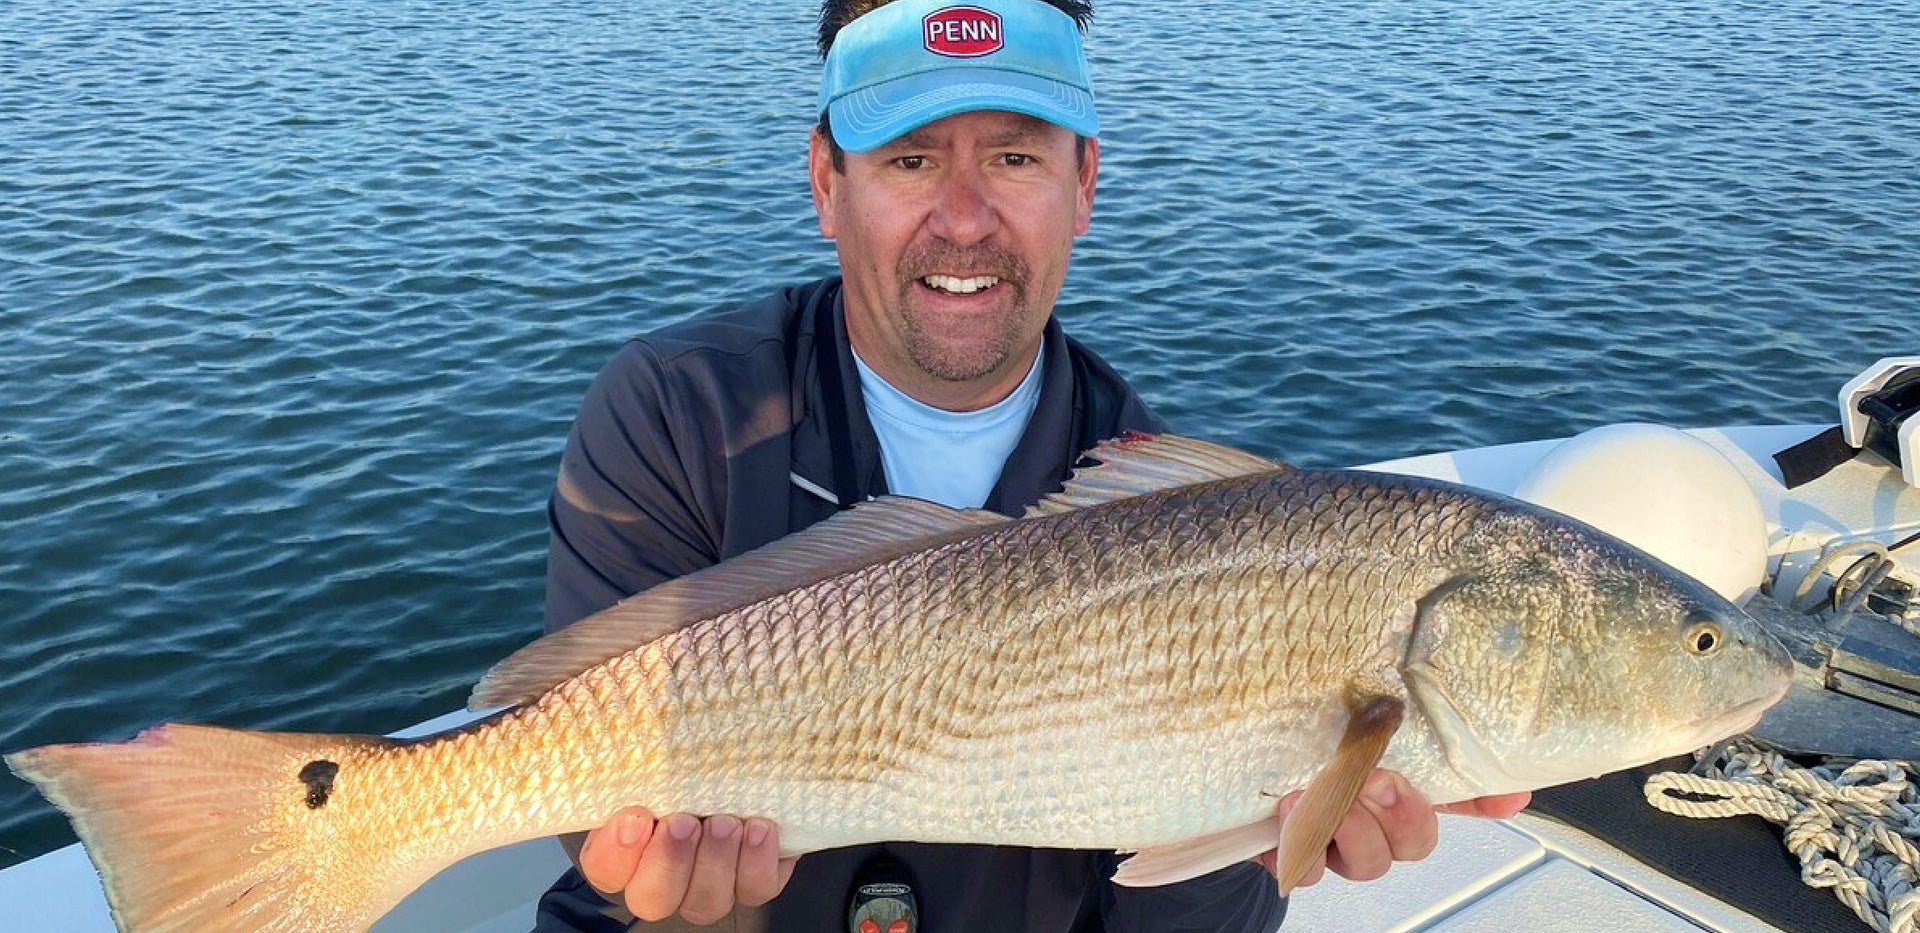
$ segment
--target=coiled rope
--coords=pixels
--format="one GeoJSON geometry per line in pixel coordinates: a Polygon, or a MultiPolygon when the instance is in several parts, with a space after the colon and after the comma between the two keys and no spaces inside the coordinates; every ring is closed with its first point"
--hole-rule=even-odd
{"type": "Polygon", "coordinates": [[[1912,762],[1834,759],[1818,767],[1806,768],[1743,737],[1705,751],[1694,773],[1663,773],[1650,777],[1644,789],[1649,804],[1665,812],[1699,819],[1755,814],[1785,828],[1785,846],[1801,861],[1803,882],[1815,888],[1830,888],[1847,907],[1879,933],[1920,933],[1920,794],[1911,775],[1912,762]]]}

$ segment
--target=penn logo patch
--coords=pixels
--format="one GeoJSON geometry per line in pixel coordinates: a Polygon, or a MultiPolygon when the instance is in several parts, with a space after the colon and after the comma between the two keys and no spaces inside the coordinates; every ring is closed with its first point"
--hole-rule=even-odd
{"type": "Polygon", "coordinates": [[[923,20],[924,45],[930,52],[952,57],[976,57],[992,53],[1003,48],[1003,29],[1001,16],[991,11],[973,6],[955,6],[941,9],[927,15],[923,20]]]}

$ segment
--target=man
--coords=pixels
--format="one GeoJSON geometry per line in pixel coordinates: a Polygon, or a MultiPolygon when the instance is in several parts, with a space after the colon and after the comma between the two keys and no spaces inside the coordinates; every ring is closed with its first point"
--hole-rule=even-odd
{"type": "MultiPolygon", "coordinates": [[[[1052,316],[1074,239],[1088,228],[1099,160],[1098,127],[1079,35],[1089,11],[1076,0],[905,0],[847,10],[830,0],[821,20],[827,61],[808,167],[822,233],[836,242],[843,277],[789,288],[733,313],[672,327],[627,344],[589,390],[568,443],[551,506],[548,627],[561,628],[634,592],[737,555],[886,492],[1015,514],[1062,482],[1080,451],[1126,430],[1162,431],[1162,424],[1112,369],[1063,334],[1052,316]]],[[[587,836],[572,872],[543,900],[539,930],[624,931],[634,917],[772,930],[977,931],[1193,930],[1270,931],[1286,909],[1267,870],[1251,862],[1163,888],[1125,889],[1110,885],[1114,853],[895,843],[829,851],[779,860],[778,826],[729,816],[656,815],[634,808],[587,836]]],[[[1400,777],[1378,772],[1327,853],[1332,868],[1352,878],[1378,877],[1393,860],[1424,858],[1438,837],[1434,812],[1400,777]]],[[[1466,811],[1510,816],[1522,796],[1486,801],[1466,811]]]]}

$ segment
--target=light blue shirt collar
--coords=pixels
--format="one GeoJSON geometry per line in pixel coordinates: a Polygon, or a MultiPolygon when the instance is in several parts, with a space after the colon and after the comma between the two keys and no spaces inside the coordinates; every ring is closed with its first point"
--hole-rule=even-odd
{"type": "Polygon", "coordinates": [[[887,485],[891,493],[925,499],[956,508],[976,508],[986,503],[1007,459],[1018,444],[1041,396],[1044,345],[1023,380],[1006,398],[986,408],[958,413],[928,405],[890,385],[854,353],[866,410],[880,443],[887,485]]]}

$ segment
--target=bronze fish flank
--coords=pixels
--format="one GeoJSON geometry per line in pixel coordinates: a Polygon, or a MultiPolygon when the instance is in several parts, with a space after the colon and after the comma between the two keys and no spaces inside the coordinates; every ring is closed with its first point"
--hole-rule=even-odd
{"type": "Polygon", "coordinates": [[[70,815],[100,872],[120,930],[133,933],[358,933],[441,868],[469,854],[519,840],[598,826],[622,806],[773,819],[790,854],[887,839],[1134,851],[1116,881],[1156,885],[1200,874],[1276,847],[1275,799],[1306,786],[1281,845],[1285,875],[1319,849],[1374,764],[1400,771],[1435,802],[1553,785],[1687,751],[1749,727],[1788,687],[1786,652],[1739,610],[1705,587],[1590,527],[1522,503],[1442,482],[1363,472],[1299,470],[1197,440],[1136,435],[1100,446],[1091,467],[1021,520],[902,499],[876,501],[736,560],[660,586],[528,647],[497,666],[475,689],[474,707],[509,707],[483,723],[417,741],[161,725],[126,743],[43,746],[5,759],[70,815]]]}

